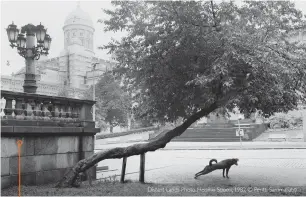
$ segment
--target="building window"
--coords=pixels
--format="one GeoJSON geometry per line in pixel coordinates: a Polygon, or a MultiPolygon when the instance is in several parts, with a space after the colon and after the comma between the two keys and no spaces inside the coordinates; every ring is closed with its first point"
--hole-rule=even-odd
{"type": "Polygon", "coordinates": [[[87,84],[87,78],[88,77],[84,76],[84,84],[87,84]]]}

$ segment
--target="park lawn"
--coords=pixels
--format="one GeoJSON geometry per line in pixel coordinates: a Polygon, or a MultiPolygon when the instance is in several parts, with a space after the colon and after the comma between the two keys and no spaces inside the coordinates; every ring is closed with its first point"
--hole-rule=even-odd
{"type": "MultiPolygon", "coordinates": [[[[22,191],[21,196],[306,196],[306,187],[293,187],[289,188],[289,186],[285,192],[285,187],[275,187],[269,186],[275,190],[273,191],[261,191],[243,192],[244,188],[240,188],[240,193],[238,186],[235,191],[235,186],[231,185],[225,185],[217,187],[216,186],[176,184],[161,184],[145,183],[145,184],[130,182],[123,184],[116,182],[101,182],[97,181],[93,183],[93,187],[89,187],[88,183],[84,183],[80,188],[54,188],[54,185],[30,186],[22,186],[22,191]],[[289,191],[290,188],[292,192],[289,191]]],[[[1,190],[1,196],[18,196],[18,187],[15,186],[10,188],[1,190]]],[[[254,187],[248,186],[254,190],[254,187]]]]}

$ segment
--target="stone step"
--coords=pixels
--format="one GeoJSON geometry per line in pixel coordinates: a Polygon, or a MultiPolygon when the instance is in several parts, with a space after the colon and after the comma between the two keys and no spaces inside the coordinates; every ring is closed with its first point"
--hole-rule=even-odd
{"type": "Polygon", "coordinates": [[[198,142],[237,142],[241,140],[237,137],[238,138],[187,138],[189,139],[183,138],[175,138],[171,141],[177,141],[198,142]]]}
{"type": "Polygon", "coordinates": [[[193,132],[201,132],[216,131],[220,131],[225,132],[230,131],[234,131],[237,129],[235,128],[200,128],[202,129],[196,128],[198,129],[187,129],[186,132],[190,131],[193,132]]]}
{"type": "Polygon", "coordinates": [[[207,125],[198,125],[191,128],[212,128],[210,127],[219,128],[229,128],[234,126],[234,124],[222,124],[224,125],[220,124],[211,124],[207,125]]]}
{"type": "Polygon", "coordinates": [[[234,138],[237,136],[235,135],[226,136],[222,135],[207,135],[203,136],[179,136],[178,138],[190,139],[193,138],[234,138]]]}
{"type": "Polygon", "coordinates": [[[234,131],[236,130],[228,130],[224,131],[220,130],[209,130],[205,131],[198,132],[192,131],[186,131],[181,135],[203,135],[210,134],[229,135],[237,133],[234,131]]]}
{"type": "Polygon", "coordinates": [[[227,137],[236,136],[236,133],[225,133],[227,134],[221,133],[197,133],[199,134],[195,133],[189,133],[191,134],[185,133],[187,134],[183,133],[183,134],[179,136],[181,137],[205,137],[212,136],[223,137],[227,137]]]}

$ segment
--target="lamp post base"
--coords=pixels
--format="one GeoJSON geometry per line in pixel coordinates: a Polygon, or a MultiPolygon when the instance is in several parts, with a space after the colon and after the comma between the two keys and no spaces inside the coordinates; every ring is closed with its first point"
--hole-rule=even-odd
{"type": "Polygon", "coordinates": [[[28,83],[26,86],[26,83],[23,87],[25,93],[36,93],[37,87],[37,86],[28,85],[28,83]]]}
{"type": "Polygon", "coordinates": [[[27,93],[36,93],[37,87],[36,81],[35,78],[35,74],[25,74],[25,78],[23,88],[24,88],[24,92],[27,93]]]}

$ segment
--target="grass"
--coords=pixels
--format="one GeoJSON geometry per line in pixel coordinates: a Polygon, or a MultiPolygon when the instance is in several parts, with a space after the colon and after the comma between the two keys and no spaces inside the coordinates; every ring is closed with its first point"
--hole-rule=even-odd
{"type": "MultiPolygon", "coordinates": [[[[268,186],[264,188],[258,186],[255,192],[256,187],[252,186],[239,187],[231,185],[225,185],[217,187],[215,186],[202,185],[172,184],[159,184],[147,183],[143,184],[136,182],[127,181],[127,183],[122,184],[117,181],[113,182],[109,181],[94,181],[92,187],[89,186],[87,182],[82,184],[81,188],[54,188],[54,185],[28,186],[22,186],[22,191],[21,196],[208,196],[206,195],[213,196],[306,196],[306,187],[278,187],[268,186]]],[[[18,187],[15,186],[10,188],[1,190],[1,196],[18,196],[18,187]]]]}

